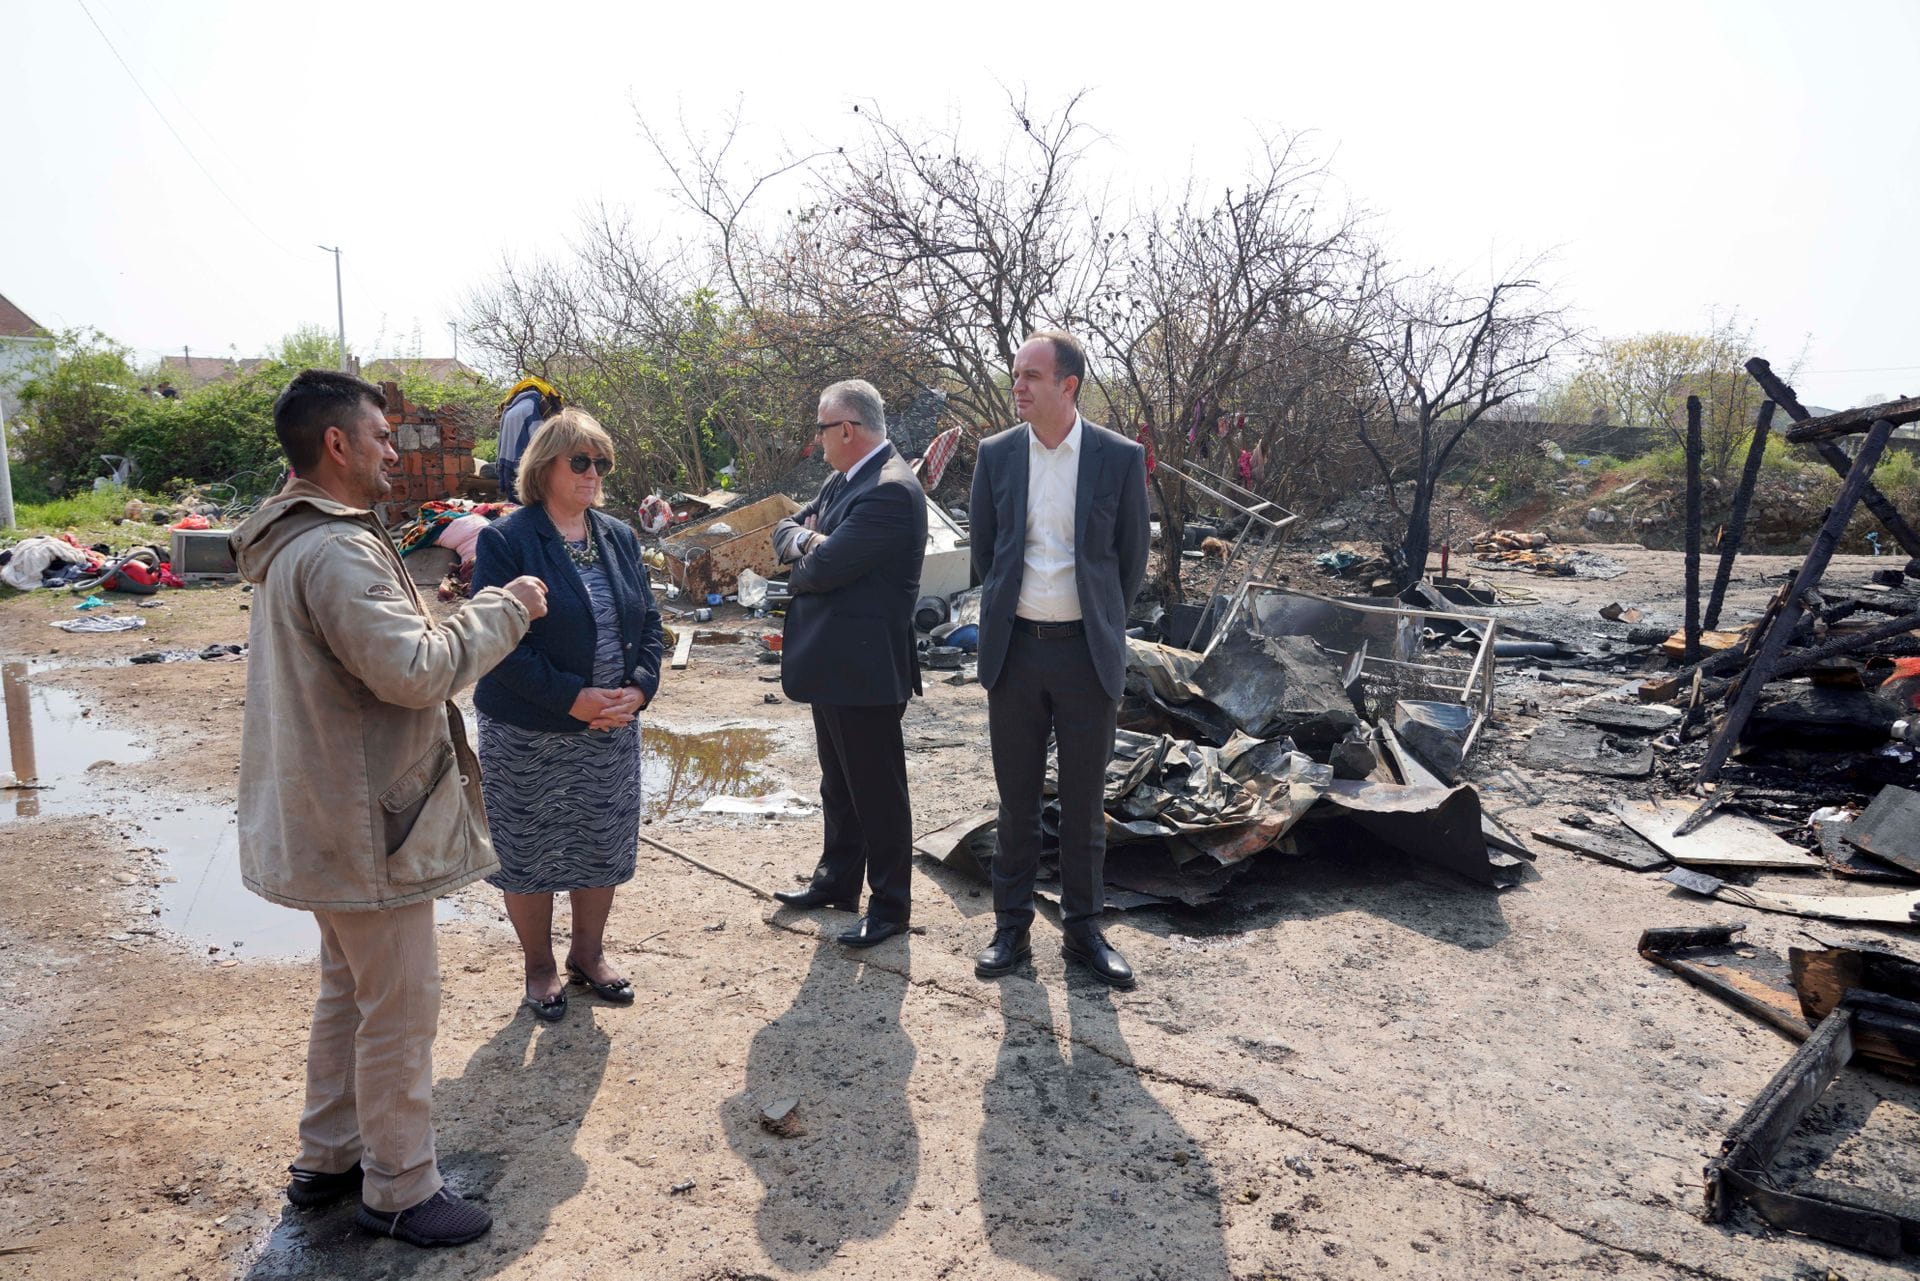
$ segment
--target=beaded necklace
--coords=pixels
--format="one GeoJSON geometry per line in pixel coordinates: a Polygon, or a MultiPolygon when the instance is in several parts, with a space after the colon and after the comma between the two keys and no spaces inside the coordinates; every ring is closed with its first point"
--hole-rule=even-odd
{"type": "Polygon", "coordinates": [[[568,556],[578,568],[586,568],[596,565],[599,560],[599,550],[590,518],[585,523],[586,535],[583,545],[577,546],[571,541],[564,541],[568,556]]]}

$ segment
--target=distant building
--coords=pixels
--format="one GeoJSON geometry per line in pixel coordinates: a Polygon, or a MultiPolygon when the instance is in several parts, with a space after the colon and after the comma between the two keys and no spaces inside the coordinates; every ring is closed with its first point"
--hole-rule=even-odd
{"type": "Polygon", "coordinates": [[[461,378],[484,381],[484,375],[454,357],[409,357],[405,358],[382,358],[369,361],[358,369],[359,376],[376,383],[385,380],[396,380],[403,375],[422,377],[437,383],[446,383],[461,378]]]}
{"type": "Polygon", "coordinates": [[[235,358],[206,356],[196,357],[183,355],[162,357],[154,371],[153,385],[167,384],[182,391],[232,378],[251,371],[265,362],[263,358],[235,358]]]}
{"type": "Polygon", "coordinates": [[[52,336],[21,309],[4,297],[0,295],[0,417],[10,421],[20,409],[15,383],[31,364],[51,351],[53,344],[52,336]]]}

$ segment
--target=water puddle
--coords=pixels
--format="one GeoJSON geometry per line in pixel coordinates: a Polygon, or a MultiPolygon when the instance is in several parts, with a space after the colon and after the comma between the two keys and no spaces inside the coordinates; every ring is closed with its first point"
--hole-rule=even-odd
{"type": "MultiPolygon", "coordinates": [[[[72,692],[30,681],[25,663],[8,663],[0,667],[8,773],[0,770],[0,827],[44,817],[99,815],[125,837],[132,859],[145,858],[142,881],[157,881],[158,925],[195,945],[239,957],[305,957],[318,952],[318,930],[312,915],[271,904],[244,888],[238,864],[236,818],[232,806],[153,796],[126,781],[122,768],[151,761],[154,753],[136,733],[102,724],[72,692]]],[[[690,735],[643,724],[643,818],[652,821],[694,809],[713,796],[753,796],[775,785],[762,767],[774,744],[769,730],[739,728],[690,735]]],[[[460,910],[446,897],[436,902],[436,917],[443,921],[460,919],[460,910]]]]}
{"type": "Polygon", "coordinates": [[[773,748],[769,730],[735,729],[696,734],[678,733],[642,723],[643,819],[653,822],[677,812],[691,810],[714,796],[750,796],[769,789],[771,781],[760,767],[773,748]]]}
{"type": "MultiPolygon", "coordinates": [[[[44,817],[102,815],[145,862],[143,880],[157,880],[158,925],[201,948],[217,948],[223,955],[278,957],[312,956],[318,949],[318,931],[313,915],[271,904],[243,887],[238,863],[235,813],[230,806],[156,798],[129,785],[119,770],[151,760],[152,753],[134,733],[101,724],[72,692],[29,682],[26,663],[0,665],[0,685],[10,773],[0,773],[0,827],[44,817]]],[[[443,898],[438,916],[452,920],[458,913],[443,898]]]]}

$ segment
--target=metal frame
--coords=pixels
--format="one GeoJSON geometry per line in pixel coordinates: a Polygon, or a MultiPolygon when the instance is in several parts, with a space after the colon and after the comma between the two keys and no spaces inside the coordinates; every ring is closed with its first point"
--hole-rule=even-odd
{"type": "MultiPolygon", "coordinates": [[[[1190,648],[1212,612],[1213,604],[1237,556],[1258,522],[1267,527],[1260,546],[1270,546],[1267,562],[1259,572],[1260,577],[1270,577],[1284,543],[1283,532],[1286,526],[1298,519],[1298,515],[1262,498],[1254,492],[1209,470],[1190,464],[1185,471],[1164,460],[1156,461],[1156,468],[1170,473],[1188,485],[1248,518],[1226,557],[1222,561],[1203,608],[1184,646],[1190,648]]],[[[1181,555],[1180,549],[1166,548],[1167,555],[1181,555]]]]}
{"type": "MultiPolygon", "coordinates": [[[[1285,595],[1359,613],[1418,618],[1436,618],[1482,625],[1481,637],[1465,679],[1458,687],[1448,682],[1435,682],[1440,689],[1457,692],[1462,706],[1477,707],[1474,722],[1463,745],[1462,756],[1469,754],[1494,706],[1495,666],[1492,655],[1499,624],[1494,616],[1400,606],[1370,605],[1306,592],[1279,584],[1253,580],[1243,584],[1224,614],[1202,656],[1210,655],[1240,616],[1251,593],[1285,595]]],[[[1329,652],[1346,658],[1358,653],[1362,674],[1371,668],[1394,667],[1457,677],[1456,669],[1372,655],[1364,645],[1356,652],[1329,648],[1329,652]]]]}

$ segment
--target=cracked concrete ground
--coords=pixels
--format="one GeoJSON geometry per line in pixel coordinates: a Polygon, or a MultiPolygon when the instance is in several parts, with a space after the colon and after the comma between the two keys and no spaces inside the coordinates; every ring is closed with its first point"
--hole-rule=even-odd
{"type": "MultiPolygon", "coordinates": [[[[10,1275],[168,1277],[1164,1278],[1562,1276],[1761,1278],[1911,1276],[1903,1266],[1772,1233],[1750,1215],[1723,1227],[1701,1222],[1700,1170],[1722,1133],[1792,1050],[1787,1040],[1638,959],[1633,944],[1643,927],[1746,917],[1755,942],[1784,950],[1806,923],[1682,899],[1661,882],[1548,849],[1525,884],[1498,895],[1366,846],[1263,859],[1225,911],[1127,913],[1108,930],[1143,976],[1138,991],[1118,994],[1066,969],[1043,919],[1032,965],[992,985],[974,979],[970,958],[991,928],[985,890],[942,868],[917,867],[914,935],[857,956],[828,941],[845,915],[775,913],[755,893],[644,846],[637,879],[617,897],[609,936],[641,995],[625,1010],[578,998],[564,1023],[538,1027],[516,1010],[519,958],[490,889],[470,887],[441,933],[445,990],[435,1103],[444,1167],[495,1213],[495,1232],[470,1248],[430,1254],[354,1235],[348,1213],[295,1214],[277,1198],[297,1116],[312,967],[297,961],[239,960],[136,925],[158,879],[136,851],[161,799],[230,804],[243,664],[98,665],[138,649],[244,638],[237,591],[176,593],[144,637],[44,638],[53,607],[32,597],[0,604],[0,648],[157,752],[102,782],[96,812],[17,817],[0,826],[14,892],[0,901],[0,1240],[10,1275]],[[759,1109],[784,1097],[799,1100],[789,1133],[764,1130],[759,1109]]],[[[805,708],[768,703],[750,645],[715,645],[663,689],[653,723],[682,731],[758,726],[771,732],[767,776],[807,793],[815,780],[805,708]]],[[[992,804],[980,689],[935,684],[908,715],[917,826],[927,831],[992,804]]],[[[678,815],[645,830],[674,848],[751,884],[781,888],[810,867],[820,824],[678,815]]],[[[1909,1135],[1920,1093],[1879,1079],[1808,1142],[1870,1165],[1879,1131],[1909,1135]]],[[[1516,822],[1566,806],[1573,780],[1535,777],[1490,782],[1487,805],[1516,822]]],[[[1645,552],[1643,609],[1674,591],[1676,560],[1645,552]]],[[[1568,611],[1625,598],[1618,583],[1566,585],[1568,611]]],[[[1822,939],[1887,942],[1886,935],[1819,926],[1822,939]]],[[[1514,742],[1512,726],[1484,748],[1492,765],[1514,742]]],[[[1741,600],[1766,590],[1756,564],[1741,600]]]]}

